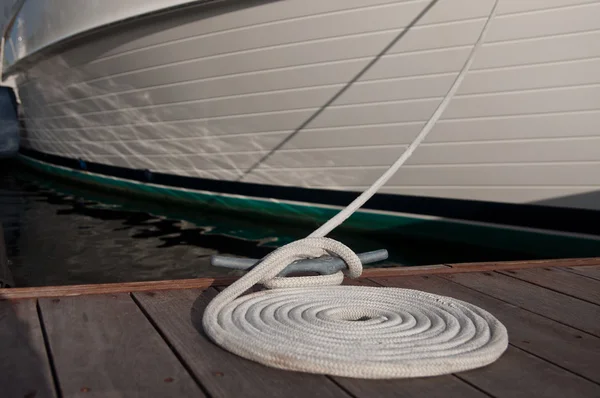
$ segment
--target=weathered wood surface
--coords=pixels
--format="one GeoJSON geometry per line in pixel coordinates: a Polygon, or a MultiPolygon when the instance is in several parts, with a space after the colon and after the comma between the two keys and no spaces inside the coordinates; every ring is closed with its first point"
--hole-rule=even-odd
{"type": "Polygon", "coordinates": [[[207,390],[212,397],[263,397],[268,396],[287,397],[349,397],[346,393],[325,376],[285,371],[264,366],[237,356],[212,343],[203,332],[201,320],[206,305],[217,292],[213,288],[204,292],[197,290],[192,290],[161,292],[135,293],[135,298],[152,318],[163,335],[180,355],[191,371],[207,390]]]}
{"type": "Polygon", "coordinates": [[[457,376],[494,397],[518,398],[543,397],[554,398],[577,397],[600,397],[600,386],[548,362],[510,345],[506,352],[494,363],[486,367],[462,373],[457,376]]]}
{"type": "Polygon", "coordinates": [[[463,263],[457,264],[447,264],[456,269],[465,269],[465,272],[478,272],[491,270],[512,269],[534,268],[553,267],[590,267],[597,268],[596,266],[600,265],[600,257],[593,257],[589,258],[577,258],[555,259],[531,260],[508,261],[496,262],[463,263]]]}
{"type": "Polygon", "coordinates": [[[59,387],[63,397],[174,397],[186,396],[202,397],[203,393],[129,295],[88,296],[81,298],[41,299],[40,304],[44,324],[47,332],[51,355],[59,383],[59,387]]]}
{"type": "MultiPolygon", "coordinates": [[[[0,289],[0,299],[16,299],[75,296],[90,294],[108,294],[166,290],[189,289],[204,289],[210,287],[226,286],[237,280],[237,277],[225,276],[219,277],[173,280],[99,284],[89,285],[73,285],[23,288],[0,289]]],[[[573,269],[586,268],[590,266],[600,265],[600,258],[517,261],[482,263],[447,264],[403,267],[365,268],[360,278],[368,278],[402,276],[438,274],[479,272],[500,269],[505,270],[548,267],[573,267],[573,269]]]]}
{"type": "Polygon", "coordinates": [[[478,390],[454,375],[447,375],[428,378],[423,378],[388,380],[366,380],[347,378],[341,378],[335,377],[336,382],[349,392],[355,397],[360,398],[394,398],[398,397],[407,398],[447,398],[451,397],[472,398],[477,398],[488,397],[490,396],[478,390]]]}
{"type": "Polygon", "coordinates": [[[600,281],[565,271],[558,268],[543,268],[540,270],[534,270],[530,269],[498,271],[497,272],[523,280],[551,290],[566,294],[595,304],[600,305],[600,281]]]}
{"type": "Polygon", "coordinates": [[[582,267],[574,266],[570,266],[564,269],[566,270],[566,271],[574,273],[594,279],[599,280],[600,280],[600,267],[594,266],[580,266],[582,267]]]}
{"type": "MultiPolygon", "coordinates": [[[[375,271],[376,277],[345,281],[346,285],[391,286],[417,289],[465,300],[489,311],[508,327],[510,344],[506,353],[496,362],[486,367],[453,375],[428,378],[389,380],[364,380],[290,372],[263,366],[231,354],[212,343],[204,334],[201,324],[203,311],[210,299],[223,287],[212,282],[203,288],[166,290],[166,284],[154,283],[144,286],[159,286],[155,291],[139,291],[129,294],[100,294],[38,299],[39,312],[33,300],[0,300],[0,388],[8,385],[12,390],[0,389],[1,396],[119,397],[123,396],[232,397],[381,397],[524,397],[600,397],[600,338],[598,331],[599,308],[593,296],[600,281],[562,269],[547,271],[540,265],[535,269],[507,272],[515,268],[504,266],[497,271],[449,273],[450,266],[429,267],[430,275],[375,271]]],[[[199,284],[197,280],[182,283],[199,284]]]]}
{"type": "Polygon", "coordinates": [[[463,285],[500,299],[546,317],[594,335],[600,337],[600,306],[520,280],[494,272],[487,272],[483,273],[445,275],[444,277],[463,285]]]}
{"type": "Polygon", "coordinates": [[[600,383],[600,338],[593,336],[503,301],[437,276],[418,276],[414,277],[379,279],[374,280],[382,285],[421,290],[440,295],[448,296],[474,304],[490,312],[504,324],[509,332],[510,344],[597,383],[600,383]]]}
{"type": "Polygon", "coordinates": [[[55,389],[48,359],[46,352],[43,335],[37,312],[35,300],[23,300],[14,302],[6,301],[0,302],[0,397],[55,397],[55,389]]]}
{"type": "Polygon", "coordinates": [[[86,285],[70,285],[20,288],[0,289],[0,299],[50,298],[55,297],[67,297],[85,295],[102,295],[109,294],[128,293],[142,291],[152,291],[185,289],[206,288],[214,285],[217,286],[227,285],[235,281],[238,278],[230,277],[223,277],[221,278],[205,278],[174,280],[137,282],[113,283],[86,285]]]}
{"type": "MultiPolygon", "coordinates": [[[[149,291],[192,289],[203,289],[214,286],[218,287],[227,286],[239,278],[226,276],[227,277],[217,277],[175,280],[96,284],[92,285],[74,285],[20,288],[0,289],[0,300],[7,299],[46,298],[75,296],[93,294],[110,294],[149,291]]],[[[446,265],[433,265],[429,266],[421,266],[397,268],[381,268],[365,269],[362,276],[364,278],[375,276],[416,275],[427,274],[434,272],[447,272],[453,268],[446,265]]]]}

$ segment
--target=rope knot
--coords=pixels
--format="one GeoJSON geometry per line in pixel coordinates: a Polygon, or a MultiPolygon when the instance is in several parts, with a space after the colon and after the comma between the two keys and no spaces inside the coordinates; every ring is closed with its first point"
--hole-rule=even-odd
{"type": "Polygon", "coordinates": [[[335,240],[323,237],[310,237],[293,242],[278,249],[266,256],[261,263],[256,268],[265,268],[263,276],[260,282],[266,287],[271,289],[339,285],[343,282],[344,272],[340,271],[333,274],[327,275],[292,277],[278,277],[277,275],[290,264],[295,261],[308,258],[316,258],[325,255],[336,256],[342,259],[346,264],[348,268],[345,273],[351,278],[355,278],[361,275],[362,271],[362,264],[359,258],[350,248],[335,240]]]}

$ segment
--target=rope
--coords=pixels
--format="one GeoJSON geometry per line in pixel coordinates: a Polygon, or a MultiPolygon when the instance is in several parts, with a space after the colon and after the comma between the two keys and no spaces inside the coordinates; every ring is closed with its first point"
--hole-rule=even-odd
{"type": "Polygon", "coordinates": [[[267,365],[283,369],[358,378],[388,378],[432,376],[468,370],[492,363],[506,350],[508,343],[507,329],[487,311],[462,301],[409,289],[356,286],[340,286],[344,277],[342,270],[332,275],[304,277],[276,277],[285,267],[296,260],[331,255],[340,257],[348,265],[347,276],[356,279],[362,272],[362,264],[356,254],[347,246],[324,236],[344,221],[377,192],[406,161],[431,130],[448,105],[466,74],[495,14],[499,0],[495,0],[492,10],[466,62],[447,94],[423,129],[403,154],[376,182],[349,205],[308,237],[286,245],[272,252],[248,273],[217,295],[207,306],[203,319],[204,330],[215,343],[240,356],[267,365]],[[271,289],[241,296],[256,284],[262,284],[271,289]]]}

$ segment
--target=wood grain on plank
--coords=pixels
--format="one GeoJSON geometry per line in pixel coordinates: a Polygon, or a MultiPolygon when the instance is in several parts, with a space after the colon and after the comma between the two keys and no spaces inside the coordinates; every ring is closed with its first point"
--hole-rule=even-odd
{"type": "Polygon", "coordinates": [[[203,393],[129,295],[115,295],[72,297],[57,299],[40,299],[40,305],[59,384],[63,396],[68,397],[202,397],[203,393]]]}
{"type": "Polygon", "coordinates": [[[600,266],[600,257],[592,257],[588,258],[572,258],[554,259],[532,260],[507,261],[495,262],[481,262],[469,263],[447,264],[456,269],[476,270],[475,272],[500,269],[513,269],[532,268],[555,267],[571,267],[594,266],[600,266]]]}
{"type": "MultiPolygon", "coordinates": [[[[223,277],[214,277],[190,279],[155,281],[77,285],[35,287],[23,288],[0,289],[0,299],[15,299],[61,297],[100,294],[111,294],[150,291],[192,289],[204,289],[212,286],[217,287],[227,286],[234,282],[239,277],[225,276],[223,277]]],[[[381,268],[365,269],[362,277],[397,275],[415,275],[426,274],[440,270],[451,270],[449,266],[442,265],[422,266],[395,268],[381,268]]]]}
{"type": "Polygon", "coordinates": [[[37,312],[35,300],[22,300],[15,302],[4,301],[0,302],[0,397],[55,397],[55,389],[37,312]]]}
{"type": "Polygon", "coordinates": [[[128,293],[133,292],[183,289],[204,288],[215,286],[228,285],[238,279],[234,277],[210,278],[206,278],[156,281],[116,283],[76,285],[52,286],[22,288],[0,289],[0,300],[9,300],[29,298],[38,298],[67,297],[85,295],[128,293]]]}
{"type": "Polygon", "coordinates": [[[573,267],[600,266],[600,257],[592,258],[549,259],[541,260],[528,260],[493,262],[483,262],[448,264],[416,266],[406,266],[379,268],[365,268],[361,277],[368,278],[403,276],[429,274],[446,274],[478,272],[486,271],[501,270],[523,269],[549,267],[564,267],[569,266],[573,267]]]}
{"type": "Polygon", "coordinates": [[[595,382],[600,383],[600,373],[597,368],[600,361],[600,338],[582,332],[547,318],[522,309],[516,306],[497,299],[437,276],[420,276],[375,280],[386,285],[419,290],[450,297],[465,301],[478,306],[488,311],[500,320],[508,330],[510,341],[513,345],[595,382]]]}
{"type": "Polygon", "coordinates": [[[406,266],[378,268],[364,268],[360,278],[367,278],[385,276],[410,275],[417,275],[441,272],[452,272],[452,268],[448,265],[441,264],[437,265],[406,266]]]}
{"type": "MultiPolygon", "coordinates": [[[[85,285],[52,286],[42,287],[0,289],[0,299],[15,299],[76,296],[83,295],[124,293],[133,292],[185,289],[201,289],[212,287],[227,286],[239,278],[231,276],[190,279],[155,281],[116,283],[85,285]]],[[[593,264],[600,264],[600,258],[591,258],[587,259],[570,259],[502,262],[484,263],[472,263],[441,265],[407,266],[380,268],[365,268],[360,278],[403,276],[431,274],[464,273],[477,272],[501,269],[516,269],[545,267],[566,266],[581,267],[593,264]]]]}
{"type": "Polygon", "coordinates": [[[506,352],[494,363],[485,367],[466,372],[459,373],[457,376],[495,397],[520,398],[540,397],[557,398],[573,397],[584,398],[600,397],[600,386],[581,377],[510,345],[506,352]]]}
{"type": "Polygon", "coordinates": [[[591,278],[593,279],[600,280],[600,266],[590,266],[574,267],[570,266],[566,268],[567,271],[591,278]]]}
{"type": "Polygon", "coordinates": [[[600,281],[565,271],[559,268],[542,268],[535,270],[530,269],[498,271],[497,272],[510,276],[553,290],[584,300],[600,305],[600,281]]]}
{"type": "Polygon", "coordinates": [[[264,366],[237,356],[215,345],[204,333],[202,327],[202,316],[206,306],[217,292],[213,289],[204,292],[197,290],[187,290],[160,292],[136,293],[134,296],[152,318],[165,337],[177,351],[188,366],[200,381],[212,397],[233,397],[238,396],[255,397],[349,397],[346,393],[328,378],[324,376],[285,371],[264,366]]]}
{"type": "Polygon", "coordinates": [[[455,274],[442,276],[455,282],[516,305],[520,307],[549,318],[600,337],[600,306],[595,305],[567,295],[546,289],[542,287],[497,273],[487,273],[455,274]]]}
{"type": "Polygon", "coordinates": [[[445,375],[427,378],[394,379],[386,380],[363,380],[359,379],[335,377],[336,382],[341,385],[354,396],[358,398],[390,398],[394,397],[409,398],[415,397],[440,398],[456,397],[467,398],[473,398],[490,397],[460,379],[452,375],[445,375]]]}
{"type": "Polygon", "coordinates": [[[344,285],[353,286],[381,286],[369,278],[359,278],[353,279],[349,278],[345,278],[342,284],[344,285]]]}

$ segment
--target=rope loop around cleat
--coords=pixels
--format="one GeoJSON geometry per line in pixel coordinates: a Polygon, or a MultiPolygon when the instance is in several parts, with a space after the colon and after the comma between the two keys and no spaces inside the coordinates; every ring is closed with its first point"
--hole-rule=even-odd
{"type": "Polygon", "coordinates": [[[506,350],[508,342],[506,329],[499,321],[486,311],[463,301],[409,289],[356,286],[339,286],[343,278],[331,279],[335,275],[304,277],[272,278],[292,261],[307,257],[305,253],[338,255],[348,262],[350,275],[360,274],[362,267],[356,255],[343,244],[328,238],[307,238],[287,245],[269,255],[259,265],[212,300],[206,310],[203,321],[205,330],[214,341],[235,354],[266,365],[289,370],[362,378],[387,378],[431,376],[467,370],[487,365],[495,360],[506,350]],[[272,282],[278,279],[285,279],[284,285],[246,295],[241,295],[258,282],[272,282]]]}

